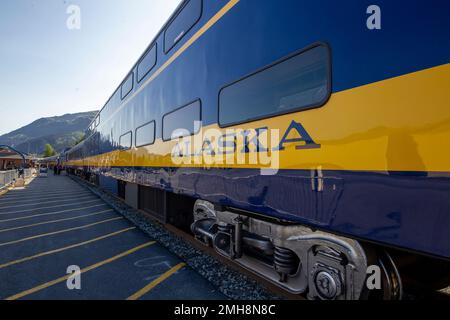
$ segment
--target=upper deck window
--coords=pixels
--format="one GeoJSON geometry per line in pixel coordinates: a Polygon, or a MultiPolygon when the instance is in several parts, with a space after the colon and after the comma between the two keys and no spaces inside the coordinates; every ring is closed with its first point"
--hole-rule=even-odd
{"type": "Polygon", "coordinates": [[[122,85],[121,88],[121,98],[122,100],[130,93],[133,88],[134,77],[133,73],[131,73],[122,85]]]}
{"type": "Polygon", "coordinates": [[[119,145],[120,149],[125,150],[130,149],[132,146],[132,132],[130,131],[119,137],[119,145]]]}
{"type": "Polygon", "coordinates": [[[136,147],[140,147],[153,144],[155,141],[155,121],[151,121],[151,122],[144,125],[136,129],[135,138],[135,145],[136,147]]]}
{"type": "Polygon", "coordinates": [[[328,100],[331,89],[331,71],[330,52],[328,46],[320,44],[277,62],[222,89],[219,95],[219,124],[223,127],[307,109],[321,106],[328,100]]]}
{"type": "Polygon", "coordinates": [[[157,58],[157,46],[155,43],[151,49],[147,51],[144,57],[140,60],[137,71],[138,75],[138,82],[139,82],[153,69],[156,64],[157,58]]]}
{"type": "Polygon", "coordinates": [[[163,140],[167,141],[169,140],[187,136],[192,135],[198,132],[200,128],[201,114],[201,100],[197,100],[164,116],[163,119],[163,140]]]}
{"type": "Polygon", "coordinates": [[[169,52],[189,31],[199,20],[201,16],[202,12],[202,0],[189,0],[186,4],[178,13],[166,29],[164,36],[164,49],[165,53],[169,52]]]}

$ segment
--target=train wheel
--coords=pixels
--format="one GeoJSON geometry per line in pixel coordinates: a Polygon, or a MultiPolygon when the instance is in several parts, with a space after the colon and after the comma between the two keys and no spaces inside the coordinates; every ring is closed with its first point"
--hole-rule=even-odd
{"type": "Polygon", "coordinates": [[[370,290],[366,286],[361,296],[361,299],[368,300],[401,300],[403,297],[403,286],[400,274],[392,258],[389,253],[383,250],[379,250],[376,254],[375,263],[380,269],[381,273],[381,289],[377,290],[370,290]]]}
{"type": "Polygon", "coordinates": [[[436,291],[449,287],[450,283],[450,263],[424,257],[418,257],[420,258],[414,259],[404,266],[400,268],[401,273],[408,285],[414,288],[418,288],[423,290],[436,291]]]}

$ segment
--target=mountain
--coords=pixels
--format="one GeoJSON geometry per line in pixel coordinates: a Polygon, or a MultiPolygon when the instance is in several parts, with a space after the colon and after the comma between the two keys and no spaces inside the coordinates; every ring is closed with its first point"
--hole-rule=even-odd
{"type": "Polygon", "coordinates": [[[57,152],[62,152],[65,148],[73,146],[75,142],[83,136],[85,130],[89,125],[97,113],[97,111],[86,112],[46,118],[42,118],[35,121],[28,125],[4,135],[0,136],[0,145],[7,145],[25,153],[41,155],[44,151],[45,144],[50,143],[57,152]]]}

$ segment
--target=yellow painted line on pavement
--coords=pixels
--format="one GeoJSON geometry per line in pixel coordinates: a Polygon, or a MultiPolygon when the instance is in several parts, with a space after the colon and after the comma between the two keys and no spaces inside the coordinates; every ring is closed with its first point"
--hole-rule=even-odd
{"type": "Polygon", "coordinates": [[[91,206],[73,209],[68,209],[60,211],[45,213],[38,214],[34,215],[8,219],[0,220],[0,223],[27,219],[38,217],[53,215],[63,213],[69,212],[76,211],[98,207],[104,206],[107,204],[103,203],[102,204],[91,206]]]}
{"type": "Polygon", "coordinates": [[[93,194],[91,193],[92,192],[79,190],[80,191],[67,191],[56,193],[49,193],[45,191],[39,192],[34,193],[36,194],[29,194],[25,193],[21,194],[13,194],[5,196],[1,198],[0,199],[0,203],[2,203],[16,201],[23,199],[24,200],[42,199],[44,198],[48,199],[52,198],[52,199],[58,196],[63,196],[71,194],[71,195],[74,194],[78,195],[83,194],[93,194]]]}
{"type": "Polygon", "coordinates": [[[97,201],[101,201],[101,199],[99,198],[95,198],[97,199],[82,202],[78,202],[76,201],[72,203],[68,204],[54,206],[42,207],[29,209],[16,211],[12,211],[4,213],[5,212],[0,213],[0,215],[5,215],[22,213],[44,209],[50,209],[54,208],[71,206],[76,204],[80,204],[81,205],[91,203],[97,201]]]}
{"type": "MultiPolygon", "coordinates": [[[[0,210],[12,208],[24,207],[29,206],[33,206],[41,204],[47,204],[61,202],[66,202],[71,201],[78,200],[90,197],[96,197],[92,194],[86,194],[88,195],[63,198],[58,200],[52,201],[43,201],[37,202],[33,200],[32,203],[26,204],[22,203],[27,201],[17,201],[22,204],[14,205],[9,205],[4,207],[0,207],[0,210]]],[[[95,198],[99,199],[98,197],[95,198]]]]}
{"type": "Polygon", "coordinates": [[[179,263],[179,264],[169,270],[140,290],[138,291],[134,294],[127,298],[127,300],[136,300],[140,298],[161,283],[170,277],[174,274],[181,269],[187,265],[184,263],[179,263]]]}
{"type": "Polygon", "coordinates": [[[61,230],[53,232],[41,234],[29,237],[16,240],[2,243],[0,243],[0,247],[6,246],[8,245],[15,244],[35,239],[53,235],[64,233],[72,231],[84,229],[101,224],[118,220],[125,219],[122,217],[118,217],[116,218],[115,218],[104,220],[98,222],[85,225],[77,227],[66,229],[61,230]]]}
{"type": "Polygon", "coordinates": [[[24,193],[31,194],[35,194],[42,193],[42,191],[41,191],[43,187],[47,188],[48,192],[52,194],[60,192],[67,192],[69,187],[72,190],[77,190],[75,191],[82,190],[87,190],[80,187],[75,187],[72,185],[60,186],[57,188],[55,188],[51,185],[45,184],[39,185],[33,184],[35,185],[30,185],[25,188],[26,189],[20,190],[12,190],[11,194],[23,192],[24,193]]]}
{"type": "Polygon", "coordinates": [[[46,256],[79,247],[96,242],[102,240],[130,231],[136,229],[136,227],[132,227],[124,229],[118,231],[101,236],[96,238],[79,243],[56,249],[44,252],[39,253],[32,256],[26,257],[5,263],[0,265],[0,269],[2,269],[14,265],[35,259],[41,257],[46,256]]]}
{"type": "MultiPolygon", "coordinates": [[[[26,197],[22,196],[14,199],[3,200],[0,196],[0,205],[6,205],[11,206],[15,204],[22,204],[31,203],[39,201],[40,202],[44,202],[52,200],[56,198],[56,196],[46,197],[26,197]]],[[[58,196],[61,200],[63,200],[69,197],[74,198],[79,197],[83,197],[89,195],[91,195],[96,196],[92,193],[71,193],[66,195],[58,196]]]]}
{"type": "Polygon", "coordinates": [[[54,186],[46,184],[39,185],[35,184],[31,185],[29,185],[23,190],[12,190],[11,194],[23,192],[24,193],[31,194],[35,194],[42,193],[42,191],[41,191],[43,187],[47,188],[49,194],[50,193],[67,192],[69,187],[72,190],[77,190],[75,191],[82,190],[87,190],[80,187],[75,187],[72,185],[58,186],[58,188],[54,188],[54,186]]]}
{"type": "Polygon", "coordinates": [[[32,227],[44,225],[57,223],[60,222],[69,221],[94,216],[109,212],[114,212],[114,210],[110,209],[111,210],[106,210],[93,213],[74,217],[49,221],[42,222],[33,224],[16,227],[9,228],[5,229],[0,229],[0,233],[4,233],[5,232],[18,230],[32,227]]]}
{"type": "MultiPolygon", "coordinates": [[[[87,267],[82,269],[80,273],[85,273],[89,271],[93,270],[110,263],[121,258],[129,255],[137,251],[155,244],[155,241],[151,241],[141,245],[124,252],[120,254],[110,258],[87,267]]],[[[16,300],[37,292],[57,284],[65,281],[72,275],[70,274],[64,276],[54,280],[47,282],[35,287],[21,292],[9,297],[5,300],[16,300]]]]}

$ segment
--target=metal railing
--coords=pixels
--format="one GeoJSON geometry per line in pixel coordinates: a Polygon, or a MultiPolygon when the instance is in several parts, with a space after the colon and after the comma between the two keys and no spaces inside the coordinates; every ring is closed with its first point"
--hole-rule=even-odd
{"type": "Polygon", "coordinates": [[[24,169],[24,174],[23,178],[26,179],[30,179],[34,173],[35,171],[35,169],[24,169]]]}
{"type": "Polygon", "coordinates": [[[15,182],[18,177],[18,170],[10,170],[8,171],[0,171],[0,190],[5,188],[9,186],[13,183],[15,182]]]}

